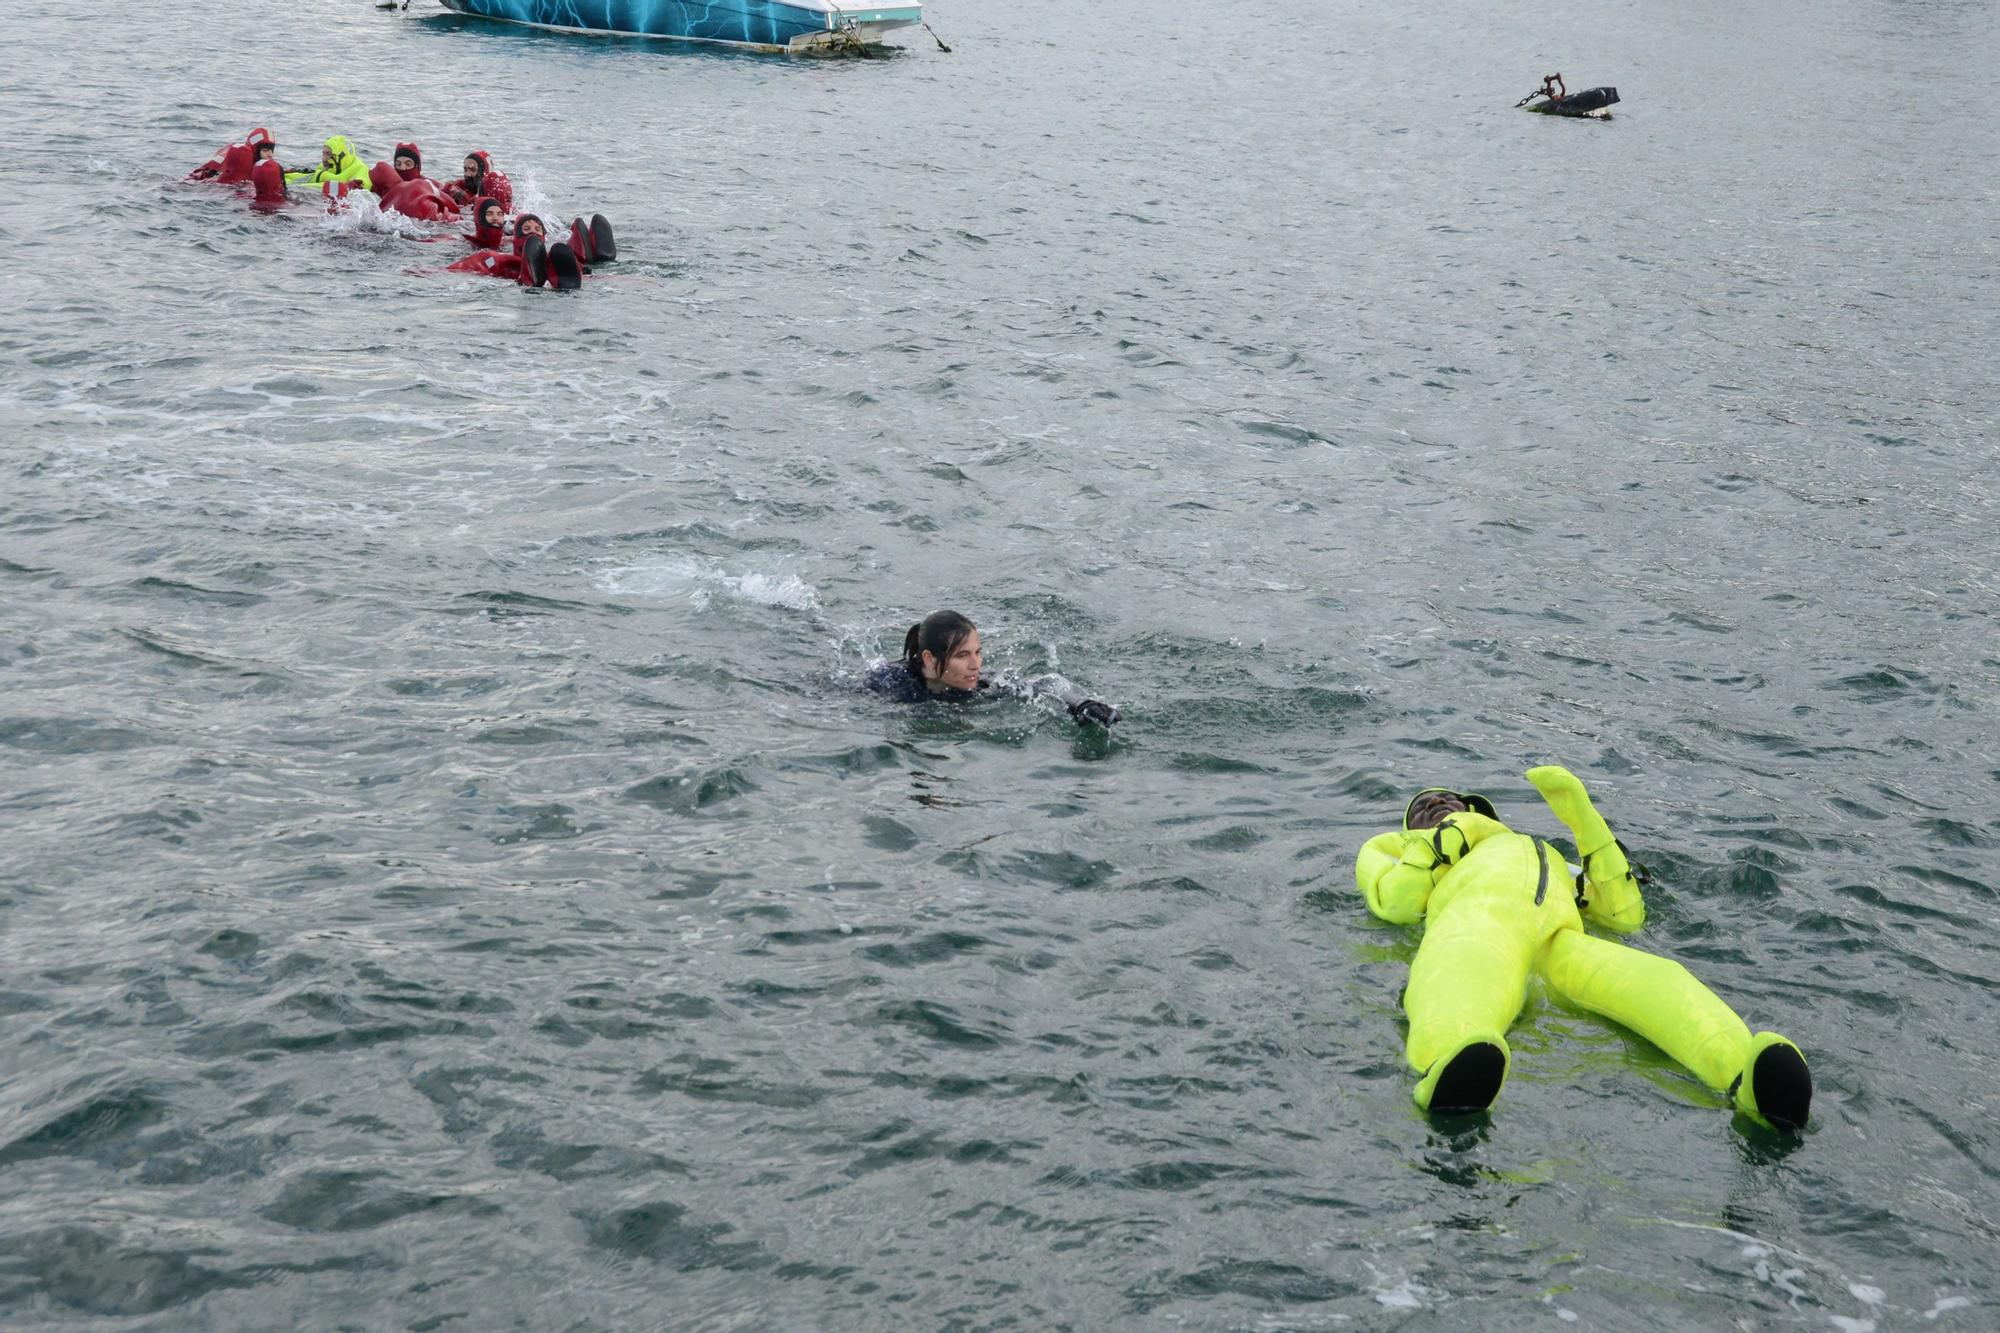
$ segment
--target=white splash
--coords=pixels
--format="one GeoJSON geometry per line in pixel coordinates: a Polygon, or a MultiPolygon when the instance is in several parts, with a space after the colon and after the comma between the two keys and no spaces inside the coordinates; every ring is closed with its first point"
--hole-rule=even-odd
{"type": "Polygon", "coordinates": [[[1752,1260],[1752,1274],[1758,1280],[1783,1292],[1795,1303],[1808,1295],[1798,1282],[1805,1276],[1805,1269],[1798,1267],[1779,1267],[1770,1262],[1773,1256],[1779,1252],[1776,1247],[1753,1240],[1742,1246],[1741,1252],[1746,1259],[1752,1260]]]}
{"type": "Polygon", "coordinates": [[[1406,1276],[1393,1288],[1379,1289],[1373,1293],[1374,1300],[1379,1304],[1391,1309],[1413,1309],[1422,1308],[1429,1291],[1413,1278],[1406,1276]]]}
{"type": "MultiPolygon", "coordinates": [[[[319,225],[323,231],[336,236],[354,236],[364,234],[383,234],[419,239],[445,234],[458,224],[427,224],[399,213],[383,211],[375,194],[364,186],[353,189],[330,210],[322,215],[319,225]]],[[[309,193],[305,197],[311,203],[320,197],[309,193]]]]}
{"type": "Polygon", "coordinates": [[[820,604],[816,589],[798,576],[780,571],[733,571],[715,561],[697,557],[659,557],[605,572],[598,583],[614,596],[670,601],[685,600],[699,610],[706,610],[718,599],[800,611],[816,610],[820,604]]]}
{"type": "Polygon", "coordinates": [[[571,215],[563,210],[542,188],[533,173],[509,177],[513,192],[514,216],[531,213],[542,219],[550,241],[566,236],[571,215]]]}

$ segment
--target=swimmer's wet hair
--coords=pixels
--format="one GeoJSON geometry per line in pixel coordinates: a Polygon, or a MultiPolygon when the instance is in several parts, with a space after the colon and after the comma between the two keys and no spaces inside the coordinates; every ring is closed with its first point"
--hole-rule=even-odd
{"type": "Polygon", "coordinates": [[[930,652],[941,666],[976,628],[968,618],[953,610],[938,610],[910,628],[906,635],[903,652],[904,665],[911,675],[918,680],[925,679],[921,657],[924,652],[930,652]]]}

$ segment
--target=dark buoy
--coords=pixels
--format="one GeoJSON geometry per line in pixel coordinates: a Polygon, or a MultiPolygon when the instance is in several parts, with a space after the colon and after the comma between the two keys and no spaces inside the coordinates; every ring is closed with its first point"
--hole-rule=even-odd
{"type": "Polygon", "coordinates": [[[1541,86],[1515,104],[1537,113],[1580,118],[1609,119],[1609,106],[1621,101],[1616,87],[1602,86],[1582,90],[1575,94],[1568,94],[1560,72],[1545,77],[1541,86]]]}

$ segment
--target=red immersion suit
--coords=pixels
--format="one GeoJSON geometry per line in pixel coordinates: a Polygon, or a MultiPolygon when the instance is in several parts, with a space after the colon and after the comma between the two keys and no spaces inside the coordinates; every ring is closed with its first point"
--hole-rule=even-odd
{"type": "Polygon", "coordinates": [[[267,211],[282,207],[288,200],[284,179],[284,168],[273,158],[258,163],[251,169],[251,179],[255,187],[254,207],[267,211]]]}
{"type": "MultiPolygon", "coordinates": [[[[478,227],[471,239],[488,246],[447,266],[447,271],[478,274],[517,281],[523,285],[535,285],[523,253],[527,238],[518,232],[519,223],[530,219],[541,221],[532,214],[524,214],[518,221],[510,250],[499,249],[500,236],[492,228],[478,227]]],[[[475,219],[481,209],[475,207],[475,219]]]]}
{"type": "Polygon", "coordinates": [[[208,180],[223,184],[241,183],[250,179],[255,160],[255,146],[261,143],[273,143],[274,139],[268,129],[259,126],[246,135],[245,142],[226,145],[211,159],[189,173],[187,180],[208,180]]]}
{"type": "Polygon", "coordinates": [[[506,176],[492,168],[489,154],[483,150],[477,150],[466,155],[482,163],[482,171],[478,178],[467,178],[449,183],[443,188],[459,205],[466,205],[481,197],[489,197],[498,201],[506,213],[513,213],[513,199],[510,182],[506,176]]]}
{"type": "Polygon", "coordinates": [[[380,205],[384,211],[393,211],[424,221],[435,221],[458,216],[458,207],[435,183],[417,172],[400,173],[387,162],[378,162],[370,172],[371,186],[380,198],[380,205]]]}

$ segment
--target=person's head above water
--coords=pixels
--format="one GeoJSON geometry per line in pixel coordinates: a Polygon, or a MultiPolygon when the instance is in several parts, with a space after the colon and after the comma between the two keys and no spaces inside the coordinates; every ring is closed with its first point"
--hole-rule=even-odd
{"type": "Polygon", "coordinates": [[[464,187],[471,191],[478,191],[491,167],[489,154],[482,150],[476,150],[466,156],[463,163],[462,178],[464,187]]]}
{"type": "Polygon", "coordinates": [[[276,144],[268,139],[253,144],[253,161],[275,160],[276,144]]]}
{"type": "Polygon", "coordinates": [[[513,221],[512,252],[518,256],[527,256],[531,243],[546,247],[547,241],[546,227],[537,215],[530,213],[521,213],[513,221]]]}
{"type": "Polygon", "coordinates": [[[498,249],[504,242],[505,211],[498,201],[489,196],[482,196],[476,202],[474,217],[474,232],[471,239],[481,248],[498,249]]]}
{"type": "Polygon", "coordinates": [[[981,644],[977,629],[969,619],[955,611],[941,609],[910,628],[906,635],[903,656],[905,669],[932,689],[977,689],[982,665],[981,644]]]}
{"type": "Polygon", "coordinates": [[[1421,830],[1435,827],[1453,814],[1471,811],[1490,817],[1496,817],[1494,807],[1488,799],[1475,793],[1462,793],[1443,788],[1429,788],[1420,792],[1410,800],[1405,810],[1404,827],[1410,830],[1421,830]]]}
{"type": "Polygon", "coordinates": [[[404,179],[410,179],[421,173],[421,154],[417,144],[406,142],[396,144],[392,161],[395,169],[404,179]]]}

